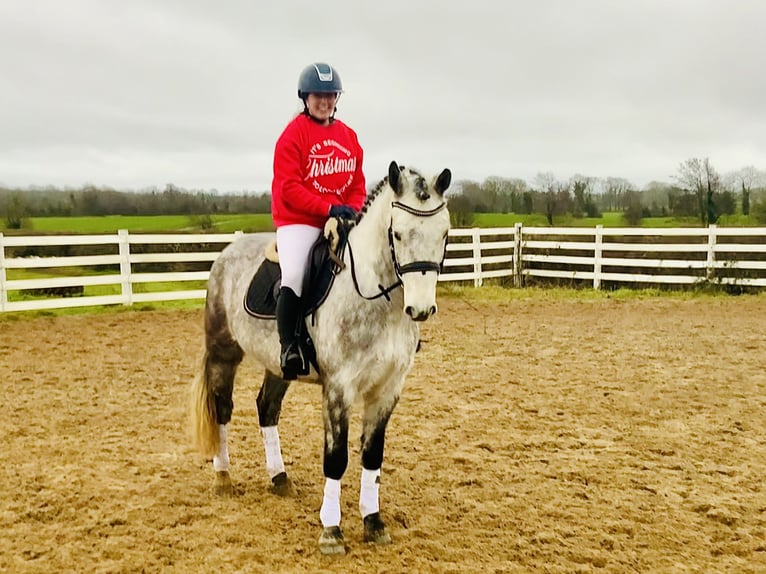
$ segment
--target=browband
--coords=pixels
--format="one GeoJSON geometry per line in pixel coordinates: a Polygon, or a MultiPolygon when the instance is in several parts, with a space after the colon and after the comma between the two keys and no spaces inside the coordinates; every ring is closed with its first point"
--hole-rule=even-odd
{"type": "Polygon", "coordinates": [[[419,210],[407,205],[397,201],[398,202],[392,202],[392,207],[399,208],[413,215],[423,217],[427,217],[435,214],[446,207],[445,201],[433,209],[429,210],[419,210]]]}

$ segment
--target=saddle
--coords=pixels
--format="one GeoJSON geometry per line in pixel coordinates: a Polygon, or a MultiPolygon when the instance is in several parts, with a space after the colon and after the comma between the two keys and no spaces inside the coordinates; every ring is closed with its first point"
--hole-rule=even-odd
{"type": "MultiPolygon", "coordinates": [[[[308,374],[309,362],[318,370],[315,350],[305,322],[305,317],[313,315],[324,302],[332,287],[336,275],[344,269],[343,256],[347,242],[350,226],[347,222],[332,218],[325,225],[324,231],[311,248],[302,290],[303,319],[300,323],[298,339],[304,359],[304,370],[299,374],[308,374]]],[[[265,259],[255,272],[245,296],[244,307],[247,313],[259,319],[276,320],[276,301],[281,285],[281,275],[276,248],[276,242],[272,241],[265,249],[265,259]]]]}

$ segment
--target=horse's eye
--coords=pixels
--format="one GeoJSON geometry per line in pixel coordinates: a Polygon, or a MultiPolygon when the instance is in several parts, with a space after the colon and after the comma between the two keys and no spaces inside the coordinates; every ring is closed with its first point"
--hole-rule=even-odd
{"type": "Polygon", "coordinates": [[[400,233],[398,232],[394,232],[394,236],[397,241],[401,241],[402,238],[400,233]]]}

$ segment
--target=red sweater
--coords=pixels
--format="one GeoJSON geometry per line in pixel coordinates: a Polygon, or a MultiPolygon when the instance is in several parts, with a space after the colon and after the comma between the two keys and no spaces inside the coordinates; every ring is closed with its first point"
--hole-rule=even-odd
{"type": "Polygon", "coordinates": [[[362,169],[363,151],[353,130],[339,120],[335,120],[327,126],[321,125],[302,113],[289,123],[276,143],[274,156],[271,210],[275,227],[291,224],[304,224],[322,228],[327,219],[330,206],[344,204],[359,210],[363,206],[366,195],[366,185],[362,169]]]}

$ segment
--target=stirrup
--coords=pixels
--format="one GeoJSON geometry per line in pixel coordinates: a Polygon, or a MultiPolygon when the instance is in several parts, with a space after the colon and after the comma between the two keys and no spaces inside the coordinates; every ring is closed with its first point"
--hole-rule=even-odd
{"type": "Polygon", "coordinates": [[[287,347],[280,355],[280,364],[282,371],[282,376],[283,380],[292,380],[296,379],[298,374],[303,368],[303,362],[300,354],[295,344],[294,344],[287,347]]]}

